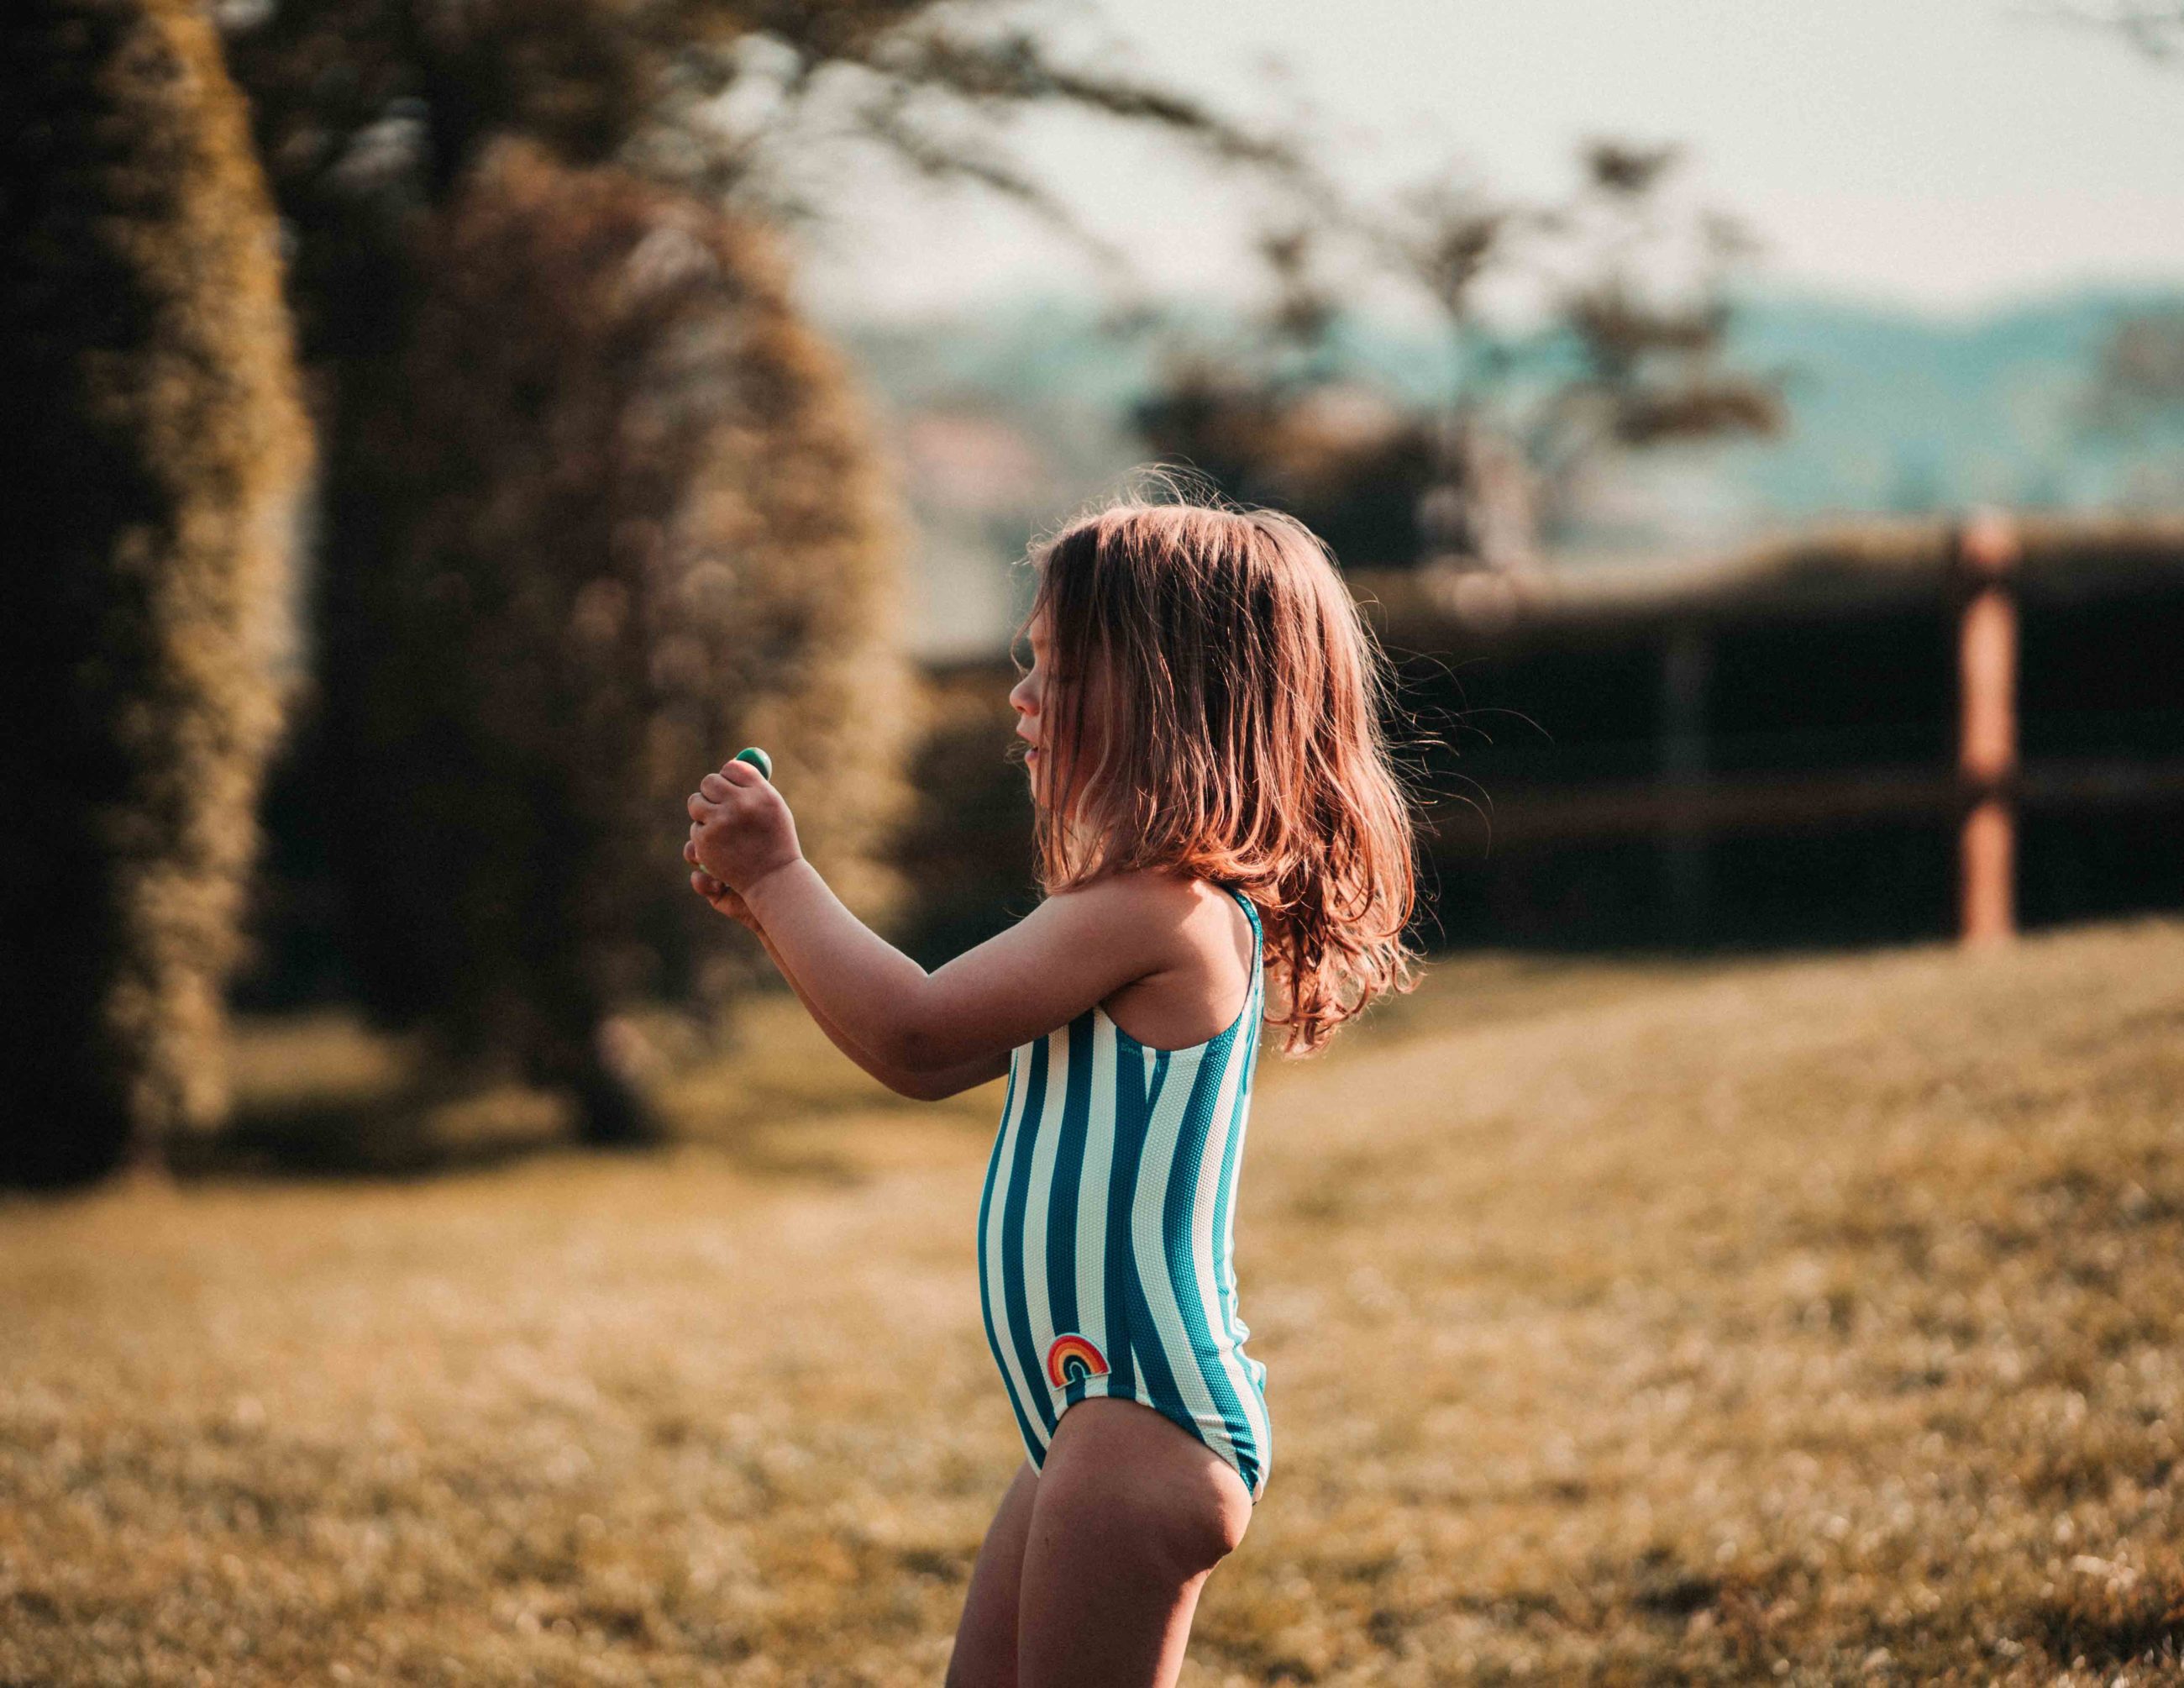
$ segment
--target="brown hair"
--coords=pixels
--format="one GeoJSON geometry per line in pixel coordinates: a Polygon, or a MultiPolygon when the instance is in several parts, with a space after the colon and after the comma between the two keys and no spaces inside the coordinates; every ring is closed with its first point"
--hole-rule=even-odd
{"type": "Polygon", "coordinates": [[[1083,517],[1032,551],[1038,585],[1025,629],[1046,612],[1053,670],[1042,709],[1048,791],[1078,793],[1067,812],[1041,804],[1034,824],[1038,879],[1049,895],[1112,871],[1164,868],[1235,888],[1261,909],[1282,998],[1289,1053],[1309,1055],[1379,994],[1413,989],[1415,952],[1404,937],[1415,899],[1413,801],[1398,778],[1381,722],[1393,690],[1386,662],[1323,543],[1301,523],[1278,511],[1129,501],[1083,517]],[[1088,691],[1098,699],[1099,720],[1088,740],[1088,691]]]}

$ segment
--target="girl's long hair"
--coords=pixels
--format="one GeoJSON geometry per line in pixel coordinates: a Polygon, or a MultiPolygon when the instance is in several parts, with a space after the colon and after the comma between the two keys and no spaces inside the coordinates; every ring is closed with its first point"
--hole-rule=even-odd
{"type": "Polygon", "coordinates": [[[1037,877],[1048,895],[1112,871],[1167,869],[1241,891],[1262,912],[1288,1053],[1310,1055],[1378,995],[1413,988],[1417,953],[1405,938],[1415,898],[1413,800],[1396,774],[1382,722],[1394,699],[1390,670],[1323,545],[1303,523],[1274,511],[1127,501],[1078,519],[1031,552],[1038,584],[1025,628],[1046,613],[1052,669],[1041,712],[1048,791],[1078,791],[1074,804],[1039,804],[1034,829],[1037,877]]]}

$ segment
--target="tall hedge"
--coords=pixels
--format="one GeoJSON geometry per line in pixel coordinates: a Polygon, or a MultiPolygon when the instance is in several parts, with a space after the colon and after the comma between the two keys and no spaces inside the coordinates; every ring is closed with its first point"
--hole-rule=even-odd
{"type": "Polygon", "coordinates": [[[332,444],[321,615],[326,837],[347,896],[350,959],[382,1023],[425,1027],[449,1060],[499,1059],[575,1097],[583,1133],[600,1142],[648,1136],[654,1126],[604,1032],[616,1009],[648,997],[718,998],[731,981],[723,922],[688,891],[683,796],[743,743],[767,745],[810,851],[855,905],[881,914],[891,890],[877,849],[902,799],[899,761],[912,693],[894,646],[894,525],[865,428],[838,362],[792,309],[772,244],[760,230],[610,168],[571,169],[529,143],[498,145],[421,239],[416,271],[426,286],[402,355],[345,369],[347,421],[332,444]]]}
{"type": "Polygon", "coordinates": [[[0,636],[10,773],[0,812],[0,883],[9,989],[0,1025],[0,1181],[42,1186],[90,1180],[155,1147],[164,1132],[214,1123],[226,1108],[222,987],[243,946],[238,924],[258,838],[253,814],[264,763],[281,730],[290,645],[290,550],[309,445],[298,401],[272,210],[216,37],[195,0],[11,0],[0,29],[0,386],[7,482],[8,596],[0,636]]]}

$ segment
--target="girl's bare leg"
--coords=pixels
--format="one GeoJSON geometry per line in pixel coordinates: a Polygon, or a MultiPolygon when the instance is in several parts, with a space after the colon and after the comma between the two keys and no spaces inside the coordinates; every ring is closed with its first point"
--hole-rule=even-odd
{"type": "Polygon", "coordinates": [[[1021,1463],[990,1523],[976,1562],[945,1679],[945,1688],[1015,1688],[1017,1682],[1019,1578],[1039,1478],[1028,1459],[1021,1463]]]}
{"type": "Polygon", "coordinates": [[[1038,1480],[1022,1570],[1017,1680],[1023,1688],[1168,1688],[1178,1677],[1200,1592],[1214,1566],[1240,1543],[1251,1518],[1251,1496],[1236,1472],[1181,1427],[1136,1401],[1094,1397],[1064,1411],[1038,1480]]]}

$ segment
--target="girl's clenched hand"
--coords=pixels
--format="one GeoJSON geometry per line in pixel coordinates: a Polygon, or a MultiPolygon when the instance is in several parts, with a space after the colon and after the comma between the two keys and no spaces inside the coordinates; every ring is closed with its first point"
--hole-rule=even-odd
{"type": "MultiPolygon", "coordinates": [[[[758,920],[739,894],[699,868],[691,873],[692,889],[720,913],[739,922],[755,934],[764,936],[758,920]]],[[[685,860],[695,864],[697,858],[694,837],[685,843],[682,852],[685,860]]]]}
{"type": "Polygon", "coordinates": [[[685,804],[693,821],[685,855],[705,875],[739,896],[767,874],[801,858],[793,818],[777,788],[747,763],[730,761],[717,773],[708,774],[685,804]]]}

